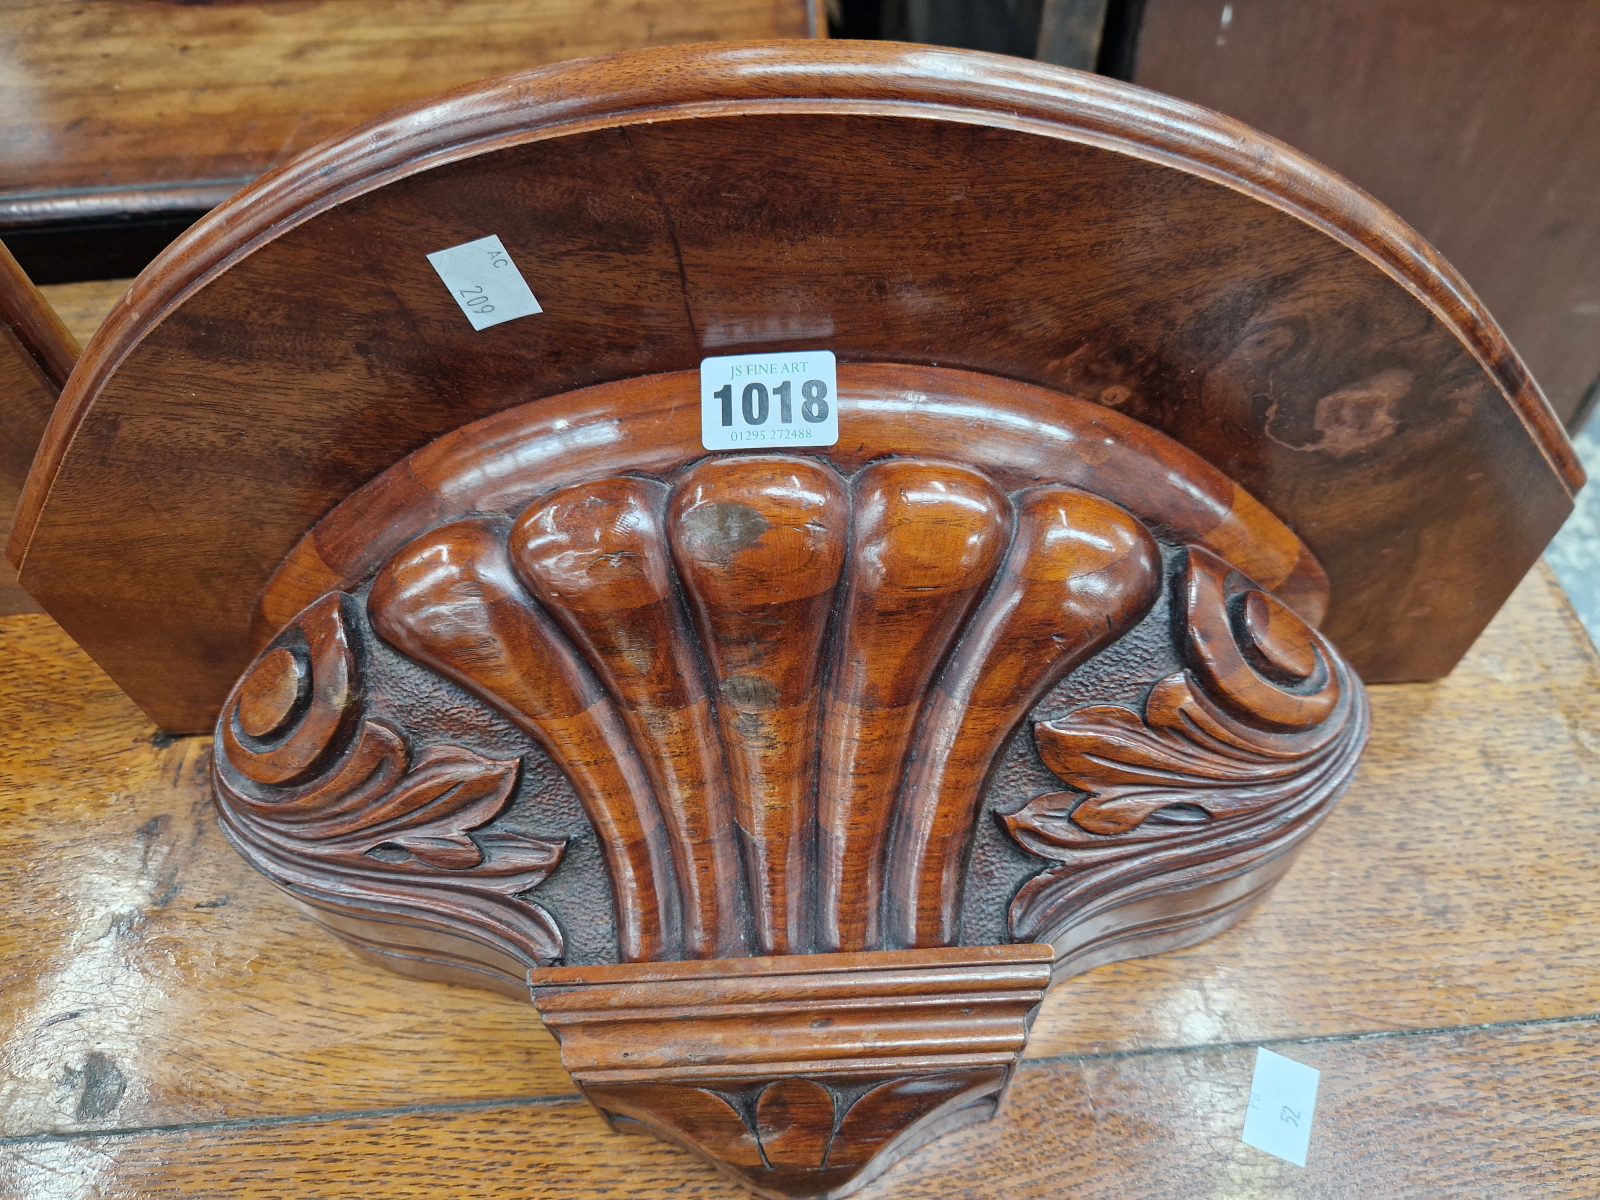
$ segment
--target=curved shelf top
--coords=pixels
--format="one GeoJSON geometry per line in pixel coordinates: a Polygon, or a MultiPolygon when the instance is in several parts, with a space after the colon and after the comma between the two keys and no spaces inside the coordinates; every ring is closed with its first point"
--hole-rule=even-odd
{"type": "Polygon", "coordinates": [[[63,395],[20,507],[12,547],[26,585],[133,694],[174,656],[236,671],[259,587],[305,530],[344,495],[437,435],[515,404],[594,383],[692,367],[701,355],[822,346],[849,360],[955,366],[1030,382],[1116,408],[1167,433],[1228,473],[1291,525],[1326,565],[1334,588],[1328,631],[1368,678],[1422,678],[1448,671],[1561,522],[1584,475],[1531,377],[1464,281],[1402,221],[1339,177],[1268,137],[1200,108],[1107,79],[1001,56],[899,44],[780,42],[661,48],[551,66],[461,89],[370,122],[263,177],[183,235],[141,276],[96,335],[63,395]],[[475,334],[427,266],[425,253],[498,233],[546,311],[475,334]]]}

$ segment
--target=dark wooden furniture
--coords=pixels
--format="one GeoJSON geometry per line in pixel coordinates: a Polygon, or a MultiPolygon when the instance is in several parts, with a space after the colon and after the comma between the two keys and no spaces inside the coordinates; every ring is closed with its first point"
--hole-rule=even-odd
{"type": "Polygon", "coordinates": [[[471,90],[318,149],[188,234],[123,297],[71,384],[20,511],[12,552],[28,588],[166,729],[203,729],[250,657],[249,618],[266,577],[306,530],[353,489],[431,439],[484,414],[581,385],[694,366],[702,352],[825,345],[847,360],[931,362],[1023,379],[1101,403],[1162,430],[1218,466],[1299,532],[1333,581],[1328,634],[1368,680],[1435,677],[1451,667],[1563,519],[1580,472],[1535,385],[1464,286],[1405,226],[1301,157],[1197,109],[1047,66],[933,50],[860,45],[676,51],[545,70],[523,86],[471,90]],[[421,255],[496,229],[548,303],[540,318],[472,332],[421,255]],[[842,161],[836,147],[852,137],[871,149],[842,161]],[[1139,215],[1160,200],[1159,233],[1139,215]],[[117,501],[137,477],[141,504],[117,501]],[[781,140],[786,166],[765,162],[781,140]],[[192,438],[215,426],[202,454],[192,438]]]}
{"type": "Polygon", "coordinates": [[[1584,0],[1510,4],[1497,0],[1253,0],[1249,3],[1200,5],[1183,0],[1145,0],[1131,78],[1140,84],[1213,108],[1283,140],[1345,175],[1414,225],[1467,279],[1523,355],[1562,419],[1573,420],[1587,391],[1600,377],[1600,222],[1594,217],[1600,172],[1600,2],[1584,0]]]}
{"type": "Polygon", "coordinates": [[[29,480],[12,545],[29,588],[169,730],[216,719],[211,771],[224,831],[243,855],[325,927],[398,972],[534,996],[582,1090],[616,1128],[653,1130],[766,1196],[844,1196],[932,1137],[994,1113],[1050,978],[1203,940],[1259,904],[1350,781],[1368,730],[1361,680],[1440,674],[1454,664],[1559,522],[1583,476],[1539,392],[1457,279],[1404,227],[1310,163],[1198,110],[1070,73],[918,48],[755,44],[662,51],[532,72],[388,117],[306,156],[217,211],[133,285],[75,370],[29,480]],[[693,362],[704,352],[814,347],[840,352],[838,379],[803,389],[839,417],[836,446],[705,454],[693,362]],[[536,286],[543,312],[477,331],[426,266],[425,253],[491,233],[536,286]]]}
{"type": "MultiPolygon", "coordinates": [[[[1058,1200],[1062,1196],[1179,1200],[1248,1187],[1263,1200],[1411,1200],[1425,1195],[1490,1199],[1586,1195],[1600,1145],[1591,1102],[1599,965],[1593,749],[1600,730],[1600,661],[1552,578],[1534,571],[1453,673],[1437,683],[1372,687],[1373,735],[1352,786],[1269,898],[1232,930],[1188,950],[1098,968],[1053,988],[1040,1009],[1012,1084],[994,1119],[947,1135],[865,1187],[859,1200],[1058,1200]],[[1320,1068],[1322,1084],[1307,1167],[1292,1168],[1239,1143],[1256,1044],[1320,1068]]],[[[316,933],[220,836],[208,790],[208,738],[153,739],[149,720],[46,616],[0,616],[0,961],[0,1192],[10,1200],[57,1200],[68,1186],[109,1196],[249,1200],[361,1194],[375,1200],[476,1200],[488,1194],[552,1200],[747,1196],[691,1154],[649,1138],[618,1138],[578,1095],[553,1039],[525,1000],[399,978],[316,933]]]]}
{"type": "Polygon", "coordinates": [[[858,364],[841,370],[835,400],[846,441],[824,452],[704,454],[695,376],[666,374],[583,389],[473,422],[411,456],[347,499],[289,556],[262,593],[257,624],[273,640],[240,682],[217,724],[215,783],[229,839],[331,931],[396,971],[518,993],[529,983],[586,1095],[620,1128],[645,1127],[703,1154],[765,1195],[844,1195],[935,1134],[992,1114],[1046,985],[1100,963],[1188,944],[1232,923],[1271,887],[1347,783],[1367,732],[1362,685],[1302,616],[1324,611],[1327,580],[1295,537],[1216,469],[1136,421],[1058,393],[949,369],[858,364]],[[306,557],[328,543],[351,548],[338,580],[321,578],[306,557]]]}

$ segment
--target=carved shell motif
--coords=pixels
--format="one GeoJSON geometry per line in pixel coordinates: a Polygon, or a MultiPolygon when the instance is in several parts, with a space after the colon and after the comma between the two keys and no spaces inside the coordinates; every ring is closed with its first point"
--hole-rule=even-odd
{"type": "MultiPolygon", "coordinates": [[[[1150,532],[1120,506],[1072,486],[1045,484],[1005,495],[982,473],[952,462],[905,458],[871,464],[847,480],[819,458],[746,454],[707,457],[668,480],[631,475],[595,479],[548,493],[516,517],[476,516],[435,528],[395,553],[372,581],[365,614],[376,634],[401,653],[477,696],[520,727],[567,775],[595,830],[611,877],[621,958],[627,961],[954,945],[966,862],[988,776],[1012,733],[1052,686],[1142,621],[1163,589],[1162,553],[1150,532]]],[[[241,680],[218,725],[217,790],[229,827],[294,888],[313,891],[329,866],[374,905],[424,910],[446,896],[455,916],[526,961],[548,963],[562,954],[555,921],[523,895],[558,863],[561,845],[483,829],[508,804],[518,766],[443,745],[412,755],[400,730],[365,715],[358,661],[346,635],[356,600],[335,592],[303,612],[241,680]]],[[[1243,585],[1218,559],[1190,550],[1184,619],[1192,669],[1158,683],[1142,717],[1123,708],[1091,708],[1035,730],[1043,759],[1078,791],[1041,796],[1006,824],[1028,850],[1063,863],[1024,887],[1011,911],[1014,936],[1032,940],[1076,900],[1100,863],[1160,843],[1179,853],[1212,821],[1255,831],[1300,797],[1309,775],[1340,788],[1360,747],[1361,689],[1325,643],[1271,596],[1243,585]]]]}

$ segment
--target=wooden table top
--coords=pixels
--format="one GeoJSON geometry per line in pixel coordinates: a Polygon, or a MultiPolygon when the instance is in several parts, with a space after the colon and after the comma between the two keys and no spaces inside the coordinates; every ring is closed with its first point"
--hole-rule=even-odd
{"type": "MultiPolygon", "coordinates": [[[[1600,663],[1552,577],[1542,567],[1528,578],[1453,676],[1437,683],[1373,688],[1374,734],[1357,782],[1269,901],[1232,931],[1194,949],[1095,970],[1052,991],[1000,1116],[934,1143],[862,1191],[863,1200],[964,1197],[1580,1197],[1600,1192],[1600,1112],[1592,1083],[1600,1067],[1599,810],[1600,663]],[[1300,1169],[1239,1142],[1255,1045],[1266,1045],[1323,1072],[1308,1165],[1300,1169]]],[[[228,848],[211,817],[204,738],[166,741],[46,616],[0,617],[0,962],[0,1196],[15,1198],[590,1197],[743,1196],[708,1167],[663,1143],[613,1135],[579,1099],[532,1007],[490,994],[399,979],[357,960],[298,914],[228,848]]]]}

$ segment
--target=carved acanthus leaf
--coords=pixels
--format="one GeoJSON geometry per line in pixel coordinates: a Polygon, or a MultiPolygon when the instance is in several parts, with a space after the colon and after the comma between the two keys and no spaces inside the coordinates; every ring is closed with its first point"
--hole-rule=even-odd
{"type": "Polygon", "coordinates": [[[230,833],[253,846],[274,875],[296,887],[333,887],[359,906],[405,907],[416,901],[443,910],[455,905],[464,921],[506,937],[536,963],[560,958],[564,941],[553,917],[520,895],[541,883],[561,860],[566,839],[546,840],[511,831],[483,829],[509,804],[521,759],[495,759],[456,745],[431,745],[414,755],[404,731],[385,721],[363,716],[358,657],[350,644],[343,597],[336,593],[311,607],[243,679],[221,723],[215,769],[216,792],[230,833]],[[338,688],[318,687],[320,673],[336,672],[338,688]],[[276,686],[306,674],[306,686],[276,686]],[[336,731],[351,730],[341,748],[336,731]]]}
{"type": "MultiPolygon", "coordinates": [[[[1034,739],[1043,760],[1060,779],[1084,793],[1046,793],[1004,819],[1010,833],[1032,852],[1048,858],[1058,857],[1060,851],[1095,847],[1107,836],[1135,834],[1152,816],[1183,805],[1217,819],[1251,812],[1293,796],[1338,750],[1341,727],[1325,725],[1307,733],[1280,734],[1249,729],[1206,699],[1187,672],[1178,672],[1158,682],[1148,697],[1143,718],[1127,708],[1106,705],[1083,709],[1062,720],[1037,724],[1034,739]]],[[[1190,827],[1199,814],[1173,813],[1142,832],[1145,840],[1161,839],[1190,827]]]]}
{"type": "Polygon", "coordinates": [[[1190,547],[1182,589],[1186,667],[1154,684],[1140,713],[1118,705],[1096,705],[1035,726],[1035,745],[1050,770],[1074,790],[1045,793],[1001,821],[1027,851],[1062,864],[1035,877],[1020,889],[1009,911],[1013,937],[1048,940],[1084,915],[1106,888],[1135,889],[1181,873],[1223,848],[1246,855],[1277,853],[1303,835],[1349,781],[1365,739],[1367,709],[1360,683],[1325,639],[1210,553],[1190,547]]]}
{"type": "Polygon", "coordinates": [[[260,833],[288,850],[319,859],[394,871],[426,874],[440,870],[471,875],[481,888],[511,895],[538,885],[559,862],[564,843],[504,831],[473,833],[500,813],[510,798],[520,761],[491,759],[457,746],[430,746],[408,767],[403,734],[385,722],[370,720],[364,722],[356,749],[330,778],[280,796],[237,794],[236,804],[260,819],[260,833]]]}

